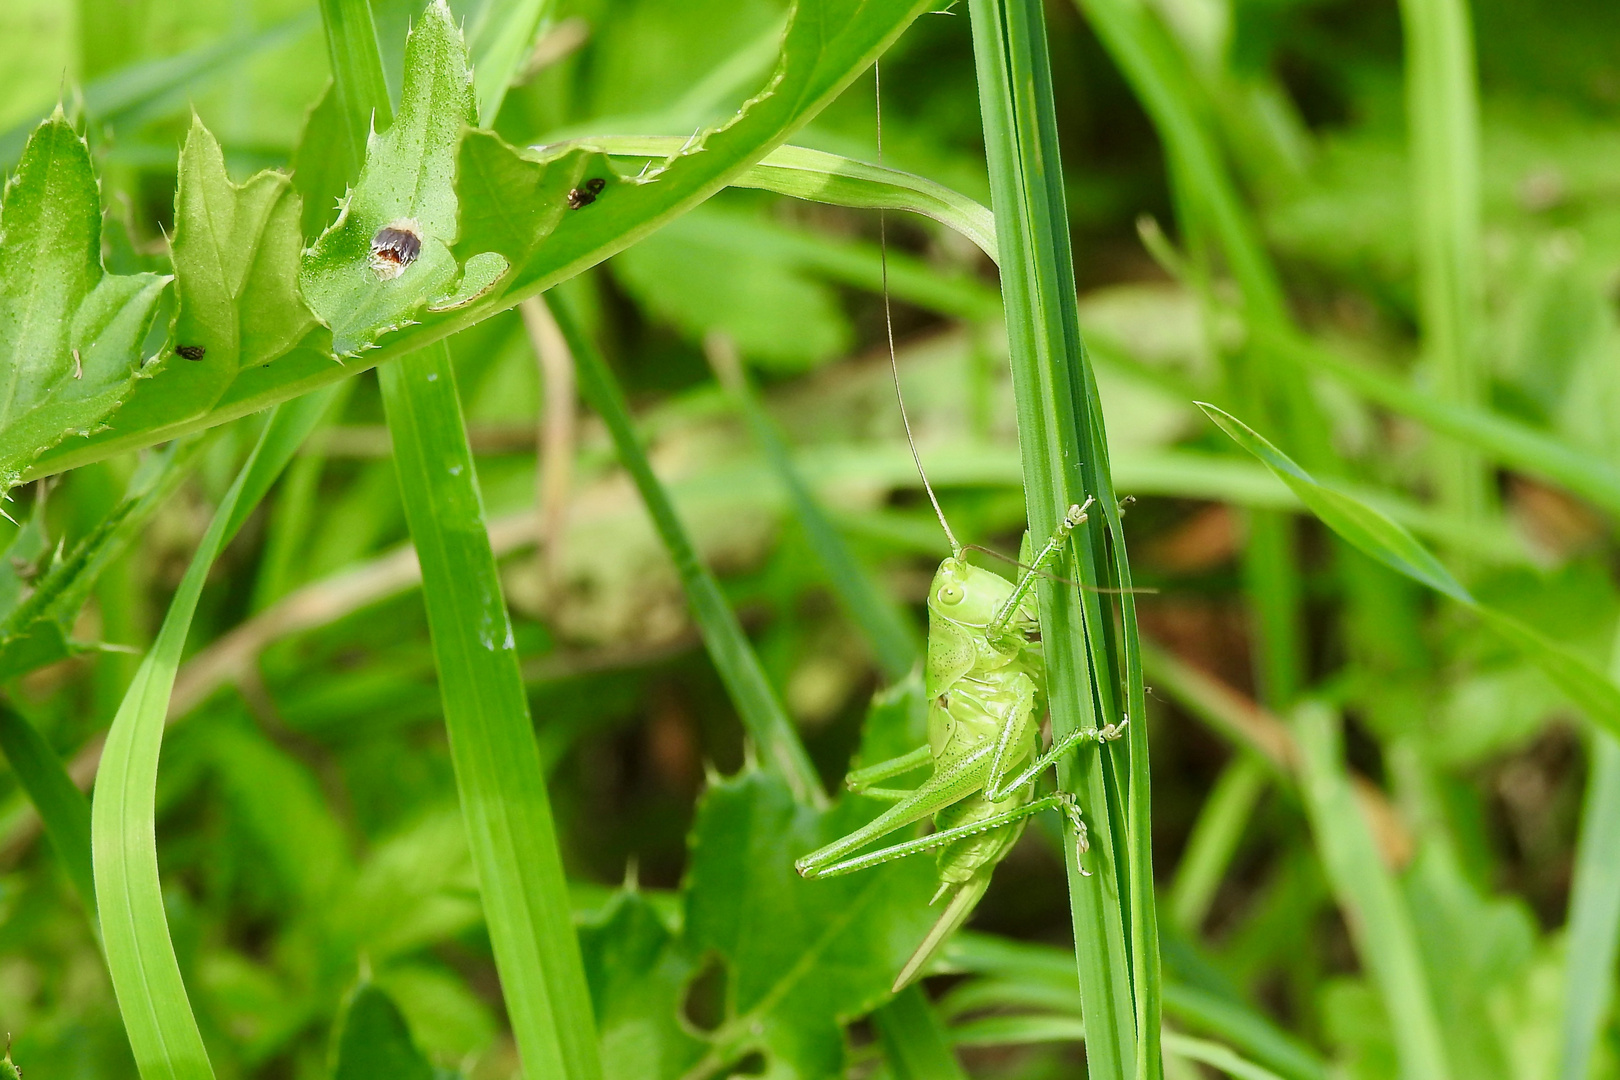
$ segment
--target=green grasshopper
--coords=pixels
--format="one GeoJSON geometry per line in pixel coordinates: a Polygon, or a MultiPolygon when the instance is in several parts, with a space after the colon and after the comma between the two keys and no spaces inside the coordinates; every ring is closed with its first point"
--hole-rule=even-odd
{"type": "Polygon", "coordinates": [[[1030,815],[1057,807],[1073,827],[1080,853],[1088,850],[1086,827],[1072,794],[1062,792],[1035,798],[1034,783],[1061,756],[1084,742],[1118,739],[1128,722],[1073,732],[1041,754],[1039,727],[1045,708],[1046,685],[1034,581],[1063,550],[1072,531],[1086,520],[1086,506],[1072,506],[1040,552],[1020,561],[1021,573],[1013,583],[993,571],[969,565],[947,524],[953,555],[942,562],[928,593],[929,632],[925,668],[925,691],[929,701],[928,744],[902,756],[853,772],[845,779],[849,790],[895,803],[869,824],[796,861],[796,869],[807,879],[847,874],[913,854],[937,850],[941,885],[930,903],[949,897],[943,912],[893,983],[896,992],[914,980],[952,932],[964,922],[986,890],[995,867],[1017,841],[1030,815]],[[856,855],[871,843],[932,815],[934,833],[856,855]],[[934,773],[914,790],[885,789],[873,785],[931,763],[934,773]]]}

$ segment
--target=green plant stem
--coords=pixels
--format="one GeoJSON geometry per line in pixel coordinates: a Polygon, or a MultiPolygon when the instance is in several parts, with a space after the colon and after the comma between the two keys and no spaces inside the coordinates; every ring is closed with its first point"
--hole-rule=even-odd
{"type": "Polygon", "coordinates": [[[595,1080],[601,1076],[594,1020],[569,906],[566,883],[514,639],[484,521],[484,513],[447,347],[440,342],[384,368],[380,380],[408,524],[422,569],[424,594],[456,780],[505,1004],[528,1077],[595,1080]]]}
{"type": "Polygon", "coordinates": [[[1325,869],[1348,922],[1361,959],[1383,999],[1390,1022],[1402,1075],[1409,1080],[1448,1080],[1450,1073],[1440,1026],[1422,960],[1411,913],[1393,877],[1381,861],[1373,839],[1356,804],[1342,758],[1340,719],[1324,706],[1309,703],[1297,710],[1294,728],[1301,752],[1302,786],[1313,833],[1325,869]]]}
{"type": "Polygon", "coordinates": [[[1160,1077],[1159,960],[1150,849],[1148,759],[1135,609],[1095,383],[1079,334],[1076,292],[1043,15],[1038,0],[972,0],[970,11],[994,207],[1030,530],[1047,536],[1067,507],[1095,495],[1094,519],[1075,533],[1082,593],[1043,579],[1038,590],[1054,737],[1126,714],[1133,719],[1126,745],[1077,755],[1059,764],[1059,784],[1078,795],[1093,822],[1090,878],[1072,852],[1068,864],[1077,963],[1086,1018],[1088,1071],[1095,1080],[1160,1077]],[[1117,598],[1117,610],[1104,611],[1104,595],[1117,598]]]}
{"type": "Polygon", "coordinates": [[[1265,790],[1269,770],[1254,755],[1245,753],[1233,760],[1222,772],[1201,810],[1178,867],[1169,895],[1172,915],[1186,932],[1195,933],[1207,914],[1211,902],[1258,800],[1265,790]]]}
{"type": "Polygon", "coordinates": [[[804,481],[774,420],[769,416],[730,342],[711,341],[707,350],[716,373],[737,404],[771,468],[788,495],[790,506],[828,583],[848,615],[870,643],[885,678],[892,684],[905,677],[916,664],[921,652],[916,635],[895,605],[882,595],[876,582],[857,560],[804,481]]]}
{"type": "Polygon", "coordinates": [[[566,304],[553,294],[546,301],[571,351],[578,372],[580,393],[607,425],[622,465],[630,474],[679,575],[707,651],[766,764],[781,775],[798,799],[812,806],[825,807],[827,796],[792,722],[767,679],[755,653],[713,575],[702,565],[665,489],[654,474],[638,438],[621,388],[592,341],[584,334],[566,304]]]}
{"type": "MultiPolygon", "coordinates": [[[[1568,917],[1568,938],[1559,1070],[1560,1080],[1586,1080],[1613,997],[1615,959],[1620,947],[1620,741],[1611,733],[1598,730],[1589,739],[1590,772],[1577,843],[1568,917]]],[[[1610,664],[1611,677],[1620,677],[1620,637],[1617,633],[1610,664]]]]}
{"type": "Polygon", "coordinates": [[[8,704],[0,702],[0,748],[14,775],[38,813],[46,834],[71,883],[94,922],[95,896],[91,855],[91,804],[68,775],[62,761],[34,726],[8,704]]]}
{"type": "MultiPolygon", "coordinates": [[[[1400,0],[1406,50],[1405,67],[1408,132],[1421,320],[1425,351],[1440,399],[1464,406],[1478,407],[1483,401],[1485,386],[1474,337],[1482,311],[1479,121],[1471,26],[1466,0],[1400,0]]],[[[1442,505],[1466,520],[1482,519],[1489,505],[1488,476],[1479,455],[1470,447],[1444,443],[1434,448],[1437,486],[1442,505]]]]}
{"type": "Polygon", "coordinates": [[[352,181],[365,157],[367,134],[375,127],[386,127],[393,114],[370,5],[358,0],[319,0],[338,103],[345,120],[346,144],[341,148],[346,158],[346,173],[352,181]]]}

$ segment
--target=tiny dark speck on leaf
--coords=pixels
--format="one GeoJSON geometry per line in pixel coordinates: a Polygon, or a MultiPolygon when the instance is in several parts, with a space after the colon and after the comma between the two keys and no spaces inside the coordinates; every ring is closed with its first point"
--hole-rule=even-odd
{"type": "Polygon", "coordinates": [[[590,178],[581,187],[572,189],[569,193],[568,198],[569,206],[574,209],[578,209],[593,203],[605,187],[606,181],[602,178],[590,178]]]}
{"type": "Polygon", "coordinates": [[[199,345],[180,345],[176,347],[176,353],[185,359],[192,361],[199,361],[203,359],[206,354],[206,347],[199,345]]]}

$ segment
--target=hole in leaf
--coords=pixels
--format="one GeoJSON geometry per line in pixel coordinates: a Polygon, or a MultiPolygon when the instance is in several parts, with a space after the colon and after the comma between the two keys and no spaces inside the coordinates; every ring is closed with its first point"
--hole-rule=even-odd
{"type": "Polygon", "coordinates": [[[726,985],[727,972],[718,954],[710,953],[705,957],[701,967],[688,983],[682,1003],[682,1015],[694,1029],[704,1032],[713,1032],[719,1028],[725,1017],[726,985]]]}

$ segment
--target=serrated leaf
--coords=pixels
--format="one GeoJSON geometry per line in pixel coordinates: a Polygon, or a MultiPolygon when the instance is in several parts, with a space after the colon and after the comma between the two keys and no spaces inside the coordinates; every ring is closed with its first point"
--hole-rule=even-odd
{"type": "Polygon", "coordinates": [[[786,1077],[834,1077],[843,1075],[846,1049],[840,1023],[864,1015],[888,999],[893,979],[938,914],[927,905],[936,881],[934,860],[924,857],[906,859],[847,876],[808,882],[798,877],[792,859],[848,832],[870,818],[874,804],[851,796],[824,813],[795,802],[781,781],[768,773],[752,771],[714,786],[705,796],[691,835],[691,866],[686,886],[685,947],[696,956],[713,950],[727,969],[726,1017],[715,1034],[711,1057],[725,1063],[757,1050],[769,1057],[768,1075],[786,1077]]]}
{"type": "Polygon", "coordinates": [[[177,307],[163,368],[153,373],[167,402],[188,398],[196,409],[210,409],[241,370],[266,364],[291,350],[319,326],[313,313],[298,294],[297,273],[302,246],[299,199],[287,175],[265,170],[238,186],[228,178],[220,145],[195,116],[180,158],[173,253],[177,307]]]}
{"type": "Polygon", "coordinates": [[[71,640],[69,635],[91,590],[106,565],[121,552],[187,472],[186,467],[198,448],[194,441],[184,451],[174,448],[149,458],[130,480],[124,497],[105,518],[26,586],[16,575],[12,560],[30,561],[43,552],[45,539],[39,513],[31,517],[0,565],[0,683],[94,647],[71,640]]]}
{"type": "Polygon", "coordinates": [[[702,1057],[706,1046],[678,1019],[684,988],[697,966],[651,904],[636,891],[617,892],[595,919],[579,928],[579,939],[598,1026],[604,1075],[609,1080],[661,1080],[680,1076],[702,1057]]]}
{"type": "Polygon", "coordinates": [[[87,146],[59,111],[30,136],[15,177],[8,183],[0,216],[0,492],[14,485],[28,465],[71,433],[89,434],[120,403],[139,364],[139,347],[154,316],[166,278],[145,274],[126,277],[105,275],[100,258],[101,215],[99,193],[87,146]]]}
{"type": "Polygon", "coordinates": [[[358,986],[345,1004],[334,1056],[333,1080],[434,1080],[434,1069],[414,1043],[404,1017],[388,994],[367,981],[358,986]]]}
{"type": "Polygon", "coordinates": [[[386,132],[370,136],[365,163],[337,221],[314,243],[299,278],[312,307],[333,330],[335,352],[346,357],[370,346],[381,334],[406,324],[434,299],[451,293],[459,271],[448,246],[455,240],[457,199],[454,187],[457,148],[464,126],[475,121],[474,100],[464,44],[447,4],[434,0],[412,30],[406,46],[405,81],[398,114],[386,132]],[[385,279],[372,266],[372,245],[380,229],[393,225],[408,227],[420,236],[420,253],[397,276],[385,279]]]}
{"type": "MultiPolygon", "coordinates": [[[[422,325],[391,336],[363,358],[367,365],[407,353],[460,328],[474,324],[608,258],[730,183],[745,181],[744,173],[835,98],[929,5],[928,0],[839,0],[796,7],[777,70],[738,118],[687,146],[644,184],[624,184],[613,196],[565,217],[525,265],[510,274],[504,289],[467,307],[421,318],[422,325]]],[[[206,418],[191,418],[172,412],[131,417],[127,408],[115,416],[112,429],[87,446],[54,452],[32,472],[58,471],[256,411],[353,373],[353,368],[337,369],[315,349],[297,349],[271,366],[245,370],[206,418]]],[[[445,19],[434,8],[416,29],[419,34],[445,19]]],[[[331,309],[330,297],[318,304],[305,289],[318,315],[331,309]]]]}
{"type": "Polygon", "coordinates": [[[544,159],[526,155],[490,131],[467,131],[457,154],[456,192],[459,203],[459,234],[454,248],[459,258],[483,252],[498,253],[515,266],[526,260],[540,241],[554,229],[569,206],[569,194],[585,177],[589,165],[589,176],[613,182],[618,180],[603,156],[574,151],[544,159]]]}

